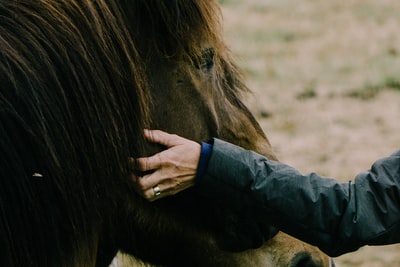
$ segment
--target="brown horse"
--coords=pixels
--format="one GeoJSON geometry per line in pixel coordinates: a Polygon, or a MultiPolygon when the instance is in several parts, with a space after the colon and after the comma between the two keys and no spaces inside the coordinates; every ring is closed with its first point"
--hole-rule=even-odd
{"type": "Polygon", "coordinates": [[[217,3],[213,1],[168,1],[146,0],[131,1],[73,0],[68,1],[46,0],[0,0],[0,70],[0,167],[2,174],[0,181],[0,260],[2,266],[107,266],[119,249],[151,263],[169,266],[328,266],[328,258],[316,249],[280,233],[259,249],[235,253],[225,252],[218,246],[225,241],[235,239],[235,231],[229,237],[229,230],[241,230],[239,216],[234,211],[199,198],[192,190],[152,205],[135,194],[129,179],[128,157],[156,152],[154,147],[146,147],[141,132],[144,127],[157,127],[197,140],[205,140],[214,135],[273,157],[269,143],[254,119],[238,97],[245,88],[221,38],[217,3]],[[154,103],[149,107],[150,100],[149,91],[154,103]],[[150,113],[152,122],[147,119],[150,113]]]}
{"type": "MultiPolygon", "coordinates": [[[[222,38],[220,11],[217,1],[190,0],[160,1],[156,0],[138,1],[120,1],[125,13],[127,23],[139,52],[145,63],[153,102],[151,117],[151,128],[162,129],[200,142],[215,136],[276,159],[269,142],[259,125],[240,99],[240,95],[248,91],[234,62],[222,38]]],[[[329,259],[316,248],[281,233],[258,249],[254,249],[239,253],[228,253],[221,250],[216,236],[220,233],[230,231],[232,235],[224,241],[235,238],[235,231],[243,231],[229,207],[218,207],[218,203],[209,203],[205,200],[196,198],[195,192],[189,191],[169,199],[165,199],[149,205],[153,213],[146,218],[139,212],[133,222],[144,222],[134,227],[136,242],[140,239],[141,248],[135,251],[128,250],[132,254],[148,261],[171,266],[181,265],[194,266],[329,266],[329,259]],[[153,221],[153,216],[157,216],[157,221],[153,221]]],[[[147,155],[160,150],[149,147],[145,150],[147,155]]]]}

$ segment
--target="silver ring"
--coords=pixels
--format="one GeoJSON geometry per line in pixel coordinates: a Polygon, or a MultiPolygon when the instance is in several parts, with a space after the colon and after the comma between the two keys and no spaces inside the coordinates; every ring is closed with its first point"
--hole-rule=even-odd
{"type": "Polygon", "coordinates": [[[154,196],[159,196],[161,193],[161,191],[158,185],[153,187],[154,196]]]}

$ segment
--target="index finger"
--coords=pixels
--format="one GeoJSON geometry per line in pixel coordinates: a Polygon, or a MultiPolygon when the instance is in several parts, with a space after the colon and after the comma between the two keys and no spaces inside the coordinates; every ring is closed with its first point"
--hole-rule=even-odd
{"type": "Polygon", "coordinates": [[[155,155],[148,157],[144,157],[135,159],[135,164],[136,170],[144,172],[147,171],[149,171],[157,169],[161,167],[161,163],[159,154],[155,154],[155,155]]]}

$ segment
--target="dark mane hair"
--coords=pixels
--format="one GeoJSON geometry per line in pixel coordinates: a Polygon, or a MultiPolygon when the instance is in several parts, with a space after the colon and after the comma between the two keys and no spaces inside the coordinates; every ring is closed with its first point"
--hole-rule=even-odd
{"type": "Polygon", "coordinates": [[[109,223],[100,216],[105,212],[113,213],[115,202],[115,189],[125,185],[129,173],[127,158],[137,154],[143,140],[141,130],[147,124],[149,100],[140,58],[124,24],[117,4],[108,4],[104,1],[91,1],[81,0],[59,1],[1,0],[0,5],[0,122],[0,261],[2,266],[81,266],[77,263],[94,262],[99,230],[109,223]]]}
{"type": "Polygon", "coordinates": [[[161,1],[157,0],[121,0],[120,2],[127,16],[128,25],[129,25],[134,39],[144,47],[147,52],[159,57],[176,57],[186,53],[191,56],[195,54],[200,55],[202,51],[202,45],[199,41],[201,35],[201,41],[216,45],[223,45],[220,39],[219,10],[218,2],[210,1],[180,0],[161,1]]]}

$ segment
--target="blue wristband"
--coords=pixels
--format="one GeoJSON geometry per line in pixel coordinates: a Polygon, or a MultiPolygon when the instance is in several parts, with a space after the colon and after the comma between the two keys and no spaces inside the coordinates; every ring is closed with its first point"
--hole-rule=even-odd
{"type": "Polygon", "coordinates": [[[209,143],[201,142],[201,148],[200,157],[197,170],[195,181],[196,184],[199,183],[205,172],[207,168],[208,163],[211,156],[213,145],[209,143]]]}

